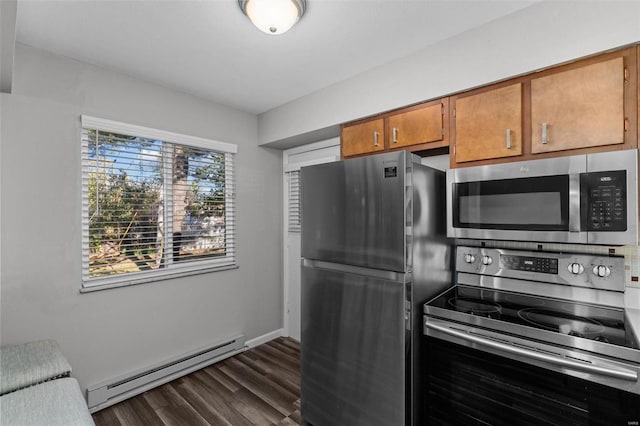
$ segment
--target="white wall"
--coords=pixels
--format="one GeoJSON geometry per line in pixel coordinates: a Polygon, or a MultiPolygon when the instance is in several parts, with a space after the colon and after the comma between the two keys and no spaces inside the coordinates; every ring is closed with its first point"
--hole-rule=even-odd
{"type": "Polygon", "coordinates": [[[290,147],[312,141],[314,132],[322,139],[337,135],[340,123],[418,102],[457,92],[627,44],[640,41],[640,5],[638,1],[554,1],[542,2],[427,48],[412,55],[366,72],[261,114],[258,119],[259,144],[290,147]]]}
{"type": "Polygon", "coordinates": [[[282,263],[281,198],[282,152],[257,147],[257,121],[256,116],[211,103],[148,83],[21,45],[17,45],[12,95],[1,94],[1,265],[1,344],[5,345],[46,338],[58,340],[83,388],[239,333],[250,339],[282,328],[282,263]],[[81,294],[81,207],[80,114],[85,114],[238,144],[237,165],[237,254],[239,269],[128,287],[81,294]]]}

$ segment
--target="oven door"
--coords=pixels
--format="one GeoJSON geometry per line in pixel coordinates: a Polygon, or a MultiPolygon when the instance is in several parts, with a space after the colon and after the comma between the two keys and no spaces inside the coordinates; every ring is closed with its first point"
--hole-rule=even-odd
{"type": "Polygon", "coordinates": [[[457,169],[447,170],[448,237],[463,238],[575,243],[587,243],[587,232],[581,232],[580,207],[580,174],[586,172],[587,158],[583,155],[569,157],[457,169]]]}
{"type": "Polygon", "coordinates": [[[426,416],[431,424],[485,424],[502,425],[525,424],[637,424],[640,420],[640,389],[638,383],[639,366],[596,357],[587,358],[583,353],[542,345],[532,350],[528,341],[441,320],[425,317],[424,375],[426,416]]]}

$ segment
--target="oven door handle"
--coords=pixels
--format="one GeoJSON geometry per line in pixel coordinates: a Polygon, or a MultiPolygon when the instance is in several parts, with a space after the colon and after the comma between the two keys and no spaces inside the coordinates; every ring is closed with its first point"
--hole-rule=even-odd
{"type": "Polygon", "coordinates": [[[583,371],[607,376],[619,379],[635,382],[638,380],[637,372],[631,370],[613,369],[584,363],[539,352],[502,343],[481,337],[472,335],[466,332],[454,330],[448,327],[435,324],[429,322],[425,322],[425,326],[433,330],[453,336],[468,341],[517,355],[561,366],[583,371]]]}

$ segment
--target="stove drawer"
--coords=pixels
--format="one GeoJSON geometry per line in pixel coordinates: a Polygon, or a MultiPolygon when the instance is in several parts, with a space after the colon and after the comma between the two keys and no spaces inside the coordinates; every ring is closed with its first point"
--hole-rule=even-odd
{"type": "Polygon", "coordinates": [[[476,348],[455,343],[426,335],[423,360],[425,371],[425,381],[424,404],[430,425],[490,424],[495,425],[542,425],[547,424],[580,425],[619,425],[637,424],[640,419],[640,395],[614,388],[503,356],[476,348]]]}

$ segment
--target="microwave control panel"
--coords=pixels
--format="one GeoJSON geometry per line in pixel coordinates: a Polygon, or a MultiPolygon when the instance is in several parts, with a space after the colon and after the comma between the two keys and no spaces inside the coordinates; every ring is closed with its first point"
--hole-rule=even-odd
{"type": "Polygon", "coordinates": [[[582,229],[586,231],[627,231],[626,196],[626,171],[620,169],[619,171],[599,172],[586,173],[581,175],[581,207],[582,229]]]}

